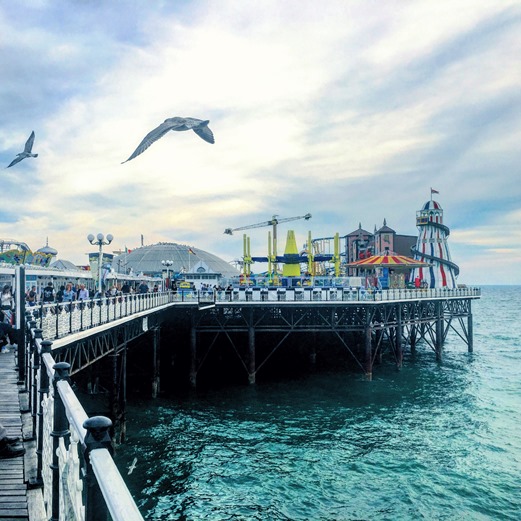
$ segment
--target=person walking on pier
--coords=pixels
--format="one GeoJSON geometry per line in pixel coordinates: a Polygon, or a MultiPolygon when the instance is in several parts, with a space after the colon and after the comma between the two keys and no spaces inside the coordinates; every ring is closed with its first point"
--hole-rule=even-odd
{"type": "Polygon", "coordinates": [[[33,307],[36,306],[37,302],[37,290],[36,286],[32,286],[30,290],[27,292],[26,297],[26,303],[27,301],[29,307],[33,307]]]}
{"type": "Polygon", "coordinates": [[[50,303],[54,302],[55,297],[55,293],[54,288],[52,282],[48,282],[47,286],[42,290],[42,302],[47,304],[50,303]]]}
{"type": "Polygon", "coordinates": [[[0,342],[2,342],[1,353],[9,353],[8,345],[13,346],[13,341],[16,337],[16,331],[11,325],[4,322],[0,322],[0,342]]]}
{"type": "Polygon", "coordinates": [[[24,455],[26,451],[24,447],[17,446],[17,443],[21,440],[17,437],[11,437],[7,436],[7,432],[5,428],[0,421],[0,459],[5,459],[17,457],[24,455]]]}
{"type": "Polygon", "coordinates": [[[77,299],[80,300],[88,300],[89,298],[89,293],[85,286],[85,284],[80,284],[80,288],[78,292],[77,299]]]}
{"type": "Polygon", "coordinates": [[[0,296],[0,311],[1,315],[0,317],[1,321],[5,322],[10,323],[12,315],[12,311],[14,307],[14,299],[9,285],[5,285],[0,296]]]}

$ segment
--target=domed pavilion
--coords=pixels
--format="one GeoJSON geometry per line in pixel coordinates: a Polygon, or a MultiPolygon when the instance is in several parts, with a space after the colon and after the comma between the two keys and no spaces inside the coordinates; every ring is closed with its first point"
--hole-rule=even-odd
{"type": "Polygon", "coordinates": [[[170,277],[173,275],[184,274],[188,280],[190,275],[207,273],[227,278],[239,275],[238,271],[229,263],[215,255],[195,247],[174,243],[166,242],[140,247],[117,256],[112,260],[112,269],[116,272],[137,275],[141,274],[149,276],[162,276],[168,268],[170,277]]]}

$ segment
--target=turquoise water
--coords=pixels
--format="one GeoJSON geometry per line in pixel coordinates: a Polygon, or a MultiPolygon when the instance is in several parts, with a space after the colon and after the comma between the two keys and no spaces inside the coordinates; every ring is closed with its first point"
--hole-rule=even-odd
{"type": "Polygon", "coordinates": [[[128,443],[118,448],[116,460],[145,518],[167,520],[482,520],[521,520],[521,334],[518,320],[521,314],[521,287],[484,287],[481,301],[473,302],[474,324],[474,353],[468,354],[465,343],[452,332],[445,345],[443,363],[436,364],[433,351],[421,344],[415,356],[407,355],[400,373],[390,363],[375,367],[372,383],[356,373],[327,373],[307,375],[298,380],[237,387],[153,401],[131,403],[128,409],[128,443]],[[126,471],[135,457],[137,468],[128,476],[126,471]]]}

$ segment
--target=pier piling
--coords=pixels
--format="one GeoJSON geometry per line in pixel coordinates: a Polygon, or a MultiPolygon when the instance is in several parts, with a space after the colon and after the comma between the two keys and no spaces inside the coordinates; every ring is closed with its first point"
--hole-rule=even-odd
{"type": "Polygon", "coordinates": [[[436,301],[435,306],[436,321],[435,324],[435,345],[436,359],[439,363],[442,359],[443,333],[443,309],[441,301],[436,301]]]}
{"type": "Polygon", "coordinates": [[[396,358],[397,368],[400,369],[402,368],[403,360],[402,335],[402,309],[399,303],[396,307],[396,329],[395,327],[396,358]]]}
{"type": "Polygon", "coordinates": [[[160,347],[160,328],[154,328],[152,341],[153,345],[153,357],[152,364],[153,362],[152,375],[152,398],[157,398],[160,390],[160,359],[159,355],[160,347]]]}
{"type": "Polygon", "coordinates": [[[370,322],[366,324],[365,331],[365,373],[367,380],[372,380],[372,326],[370,322]]]}
{"type": "Polygon", "coordinates": [[[197,377],[197,332],[196,328],[192,325],[190,332],[190,367],[189,382],[191,387],[194,388],[196,387],[197,377]]]}
{"type": "Polygon", "coordinates": [[[251,325],[248,329],[248,382],[250,385],[255,384],[256,376],[255,346],[255,329],[251,325]]]}

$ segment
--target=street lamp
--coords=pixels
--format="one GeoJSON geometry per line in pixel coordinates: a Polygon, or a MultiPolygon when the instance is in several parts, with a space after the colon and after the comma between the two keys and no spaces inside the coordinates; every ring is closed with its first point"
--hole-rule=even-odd
{"type": "Polygon", "coordinates": [[[105,245],[109,245],[113,240],[112,234],[107,234],[106,239],[102,233],[98,233],[95,239],[94,234],[89,234],[87,238],[89,242],[93,245],[99,245],[98,274],[98,292],[101,297],[102,285],[102,247],[105,245]]]}
{"type": "Polygon", "coordinates": [[[167,270],[166,278],[166,282],[167,286],[166,289],[170,289],[168,288],[169,282],[169,267],[173,265],[173,261],[171,260],[162,260],[161,263],[164,266],[166,266],[166,272],[167,270]]]}

